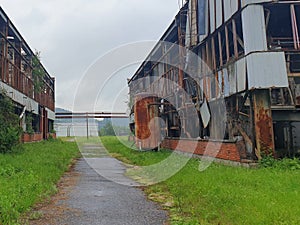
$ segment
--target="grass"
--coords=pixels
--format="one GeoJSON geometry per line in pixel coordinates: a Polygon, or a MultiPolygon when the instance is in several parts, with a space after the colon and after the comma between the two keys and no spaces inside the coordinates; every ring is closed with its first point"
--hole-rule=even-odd
{"type": "MultiPolygon", "coordinates": [[[[198,171],[199,164],[199,160],[195,159],[191,159],[182,170],[170,178],[160,183],[146,187],[145,191],[148,195],[150,199],[160,202],[164,208],[168,210],[170,214],[170,224],[175,225],[218,224],[279,224],[300,224],[300,209],[299,205],[300,199],[300,170],[293,165],[290,167],[286,167],[287,164],[294,164],[289,162],[283,161],[284,166],[277,166],[281,163],[276,163],[275,167],[261,167],[257,169],[251,169],[213,164],[203,172],[198,171]]],[[[117,153],[120,159],[124,159],[138,166],[151,164],[164,159],[170,154],[165,150],[161,152],[142,152],[133,151],[121,145],[115,137],[103,137],[102,142],[110,152],[117,153]]]]}
{"type": "Polygon", "coordinates": [[[31,207],[35,204],[45,199],[57,191],[56,184],[62,175],[69,167],[73,158],[78,157],[78,149],[75,142],[64,142],[60,140],[56,140],[54,141],[47,141],[38,143],[24,144],[24,150],[17,153],[7,154],[0,154],[0,224],[6,225],[19,224],[19,220],[21,216],[30,211],[31,207]]]}

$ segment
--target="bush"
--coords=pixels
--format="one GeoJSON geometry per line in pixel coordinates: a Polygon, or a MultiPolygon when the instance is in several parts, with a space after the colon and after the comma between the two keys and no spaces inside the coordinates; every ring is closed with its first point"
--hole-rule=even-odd
{"type": "Polygon", "coordinates": [[[274,158],[270,156],[265,156],[267,157],[263,157],[259,162],[259,163],[261,167],[270,168],[274,168],[286,170],[300,170],[300,160],[297,158],[292,159],[288,158],[281,159],[279,160],[274,158]]]}
{"type": "Polygon", "coordinates": [[[8,96],[7,98],[6,94],[2,92],[0,95],[0,153],[5,153],[12,152],[15,147],[19,144],[20,135],[21,133],[21,129],[19,125],[19,119],[17,115],[15,114],[14,110],[14,106],[12,101],[8,96]]]}

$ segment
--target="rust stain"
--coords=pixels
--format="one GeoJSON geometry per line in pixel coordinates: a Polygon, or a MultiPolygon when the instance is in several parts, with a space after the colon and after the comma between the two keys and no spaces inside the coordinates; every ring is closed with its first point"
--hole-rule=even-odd
{"type": "Polygon", "coordinates": [[[155,149],[160,141],[160,129],[159,125],[158,120],[156,120],[159,116],[158,106],[157,105],[158,101],[158,97],[152,94],[146,93],[142,93],[137,95],[136,94],[134,110],[135,114],[135,134],[137,141],[136,140],[137,147],[140,147],[144,149],[155,149]]]}
{"type": "Polygon", "coordinates": [[[300,96],[297,96],[296,99],[296,105],[300,105],[300,96]]]}
{"type": "Polygon", "coordinates": [[[274,146],[273,145],[272,129],[273,129],[272,119],[269,115],[269,110],[266,110],[262,108],[260,110],[259,108],[259,113],[257,115],[258,120],[256,125],[258,129],[256,129],[259,133],[259,141],[261,146],[261,151],[268,155],[273,153],[274,146]]]}

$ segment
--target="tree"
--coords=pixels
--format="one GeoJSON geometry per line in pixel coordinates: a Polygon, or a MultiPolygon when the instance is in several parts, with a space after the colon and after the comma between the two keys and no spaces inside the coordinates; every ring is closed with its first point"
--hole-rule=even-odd
{"type": "Polygon", "coordinates": [[[0,153],[3,153],[12,152],[14,148],[15,147],[19,144],[21,129],[19,125],[19,119],[17,115],[15,114],[14,107],[12,100],[8,97],[4,91],[1,91],[0,94],[0,153]]]}
{"type": "Polygon", "coordinates": [[[32,70],[34,86],[34,91],[38,93],[41,93],[44,88],[44,81],[43,83],[44,78],[46,75],[46,73],[40,61],[40,52],[38,51],[36,51],[35,54],[32,59],[32,66],[33,70],[32,70]]]}
{"type": "Polygon", "coordinates": [[[100,136],[115,136],[115,132],[111,122],[107,122],[100,130],[100,136]]]}

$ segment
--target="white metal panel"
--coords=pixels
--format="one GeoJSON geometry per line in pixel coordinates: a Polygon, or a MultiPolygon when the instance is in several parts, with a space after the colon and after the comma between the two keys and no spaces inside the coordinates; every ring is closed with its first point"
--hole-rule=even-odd
{"type": "Polygon", "coordinates": [[[225,21],[229,20],[236,11],[237,13],[238,7],[238,0],[224,0],[224,17],[225,21]]]}
{"type": "Polygon", "coordinates": [[[51,110],[47,108],[46,109],[48,115],[48,119],[53,120],[54,122],[55,118],[55,112],[54,112],[51,110]]]}
{"type": "Polygon", "coordinates": [[[204,83],[203,79],[200,79],[199,84],[200,88],[200,92],[204,92],[204,84],[202,83],[204,83]]]}
{"type": "Polygon", "coordinates": [[[215,30],[215,7],[214,0],[209,0],[210,6],[210,31],[212,34],[215,30]]]}
{"type": "Polygon", "coordinates": [[[243,58],[239,60],[236,62],[237,83],[237,90],[238,92],[242,92],[242,91],[246,90],[246,62],[245,58],[243,58]]]}
{"type": "Polygon", "coordinates": [[[224,87],[224,96],[227,97],[230,95],[230,86],[228,74],[228,70],[226,68],[224,69],[223,70],[224,87]]]}
{"type": "Polygon", "coordinates": [[[216,0],[216,28],[220,27],[221,26],[223,21],[222,20],[223,16],[222,7],[222,1],[224,0],[216,0]]]}
{"type": "Polygon", "coordinates": [[[231,13],[232,15],[235,14],[238,10],[238,1],[240,0],[230,0],[231,9],[231,13]]]}
{"type": "Polygon", "coordinates": [[[246,55],[252,52],[257,51],[266,51],[267,49],[266,31],[264,14],[264,10],[263,6],[259,5],[248,5],[242,12],[242,17],[243,31],[244,41],[245,53],[246,55]]]}
{"type": "Polygon", "coordinates": [[[236,64],[234,63],[235,64],[230,64],[228,67],[228,73],[229,81],[230,91],[230,95],[233,94],[235,94],[237,91],[237,79],[236,68],[236,64]]]}
{"type": "Polygon", "coordinates": [[[164,65],[161,61],[161,63],[158,63],[158,70],[159,76],[163,75],[165,73],[164,69],[164,65]]]}
{"type": "MultiPolygon", "coordinates": [[[[272,2],[272,1],[272,0],[242,0],[242,7],[246,6],[250,4],[263,3],[268,2],[272,2]]],[[[273,1],[273,2],[276,2],[274,0],[273,1]]]]}
{"type": "Polygon", "coordinates": [[[246,57],[247,65],[247,70],[249,89],[257,88],[258,89],[262,88],[281,87],[288,87],[288,81],[286,65],[284,52],[262,52],[258,53],[252,53],[246,57]]]}
{"type": "Polygon", "coordinates": [[[232,14],[231,13],[231,3],[230,5],[231,0],[227,0],[227,1],[225,0],[224,3],[224,18],[226,22],[229,18],[230,18],[232,14]]]}
{"type": "Polygon", "coordinates": [[[200,112],[204,128],[206,128],[208,125],[211,118],[211,116],[208,106],[206,98],[205,100],[201,107],[200,108],[200,112]]]}
{"type": "Polygon", "coordinates": [[[218,73],[218,80],[219,92],[219,96],[217,97],[222,97],[224,94],[223,79],[223,70],[220,70],[218,73]]]}
{"type": "Polygon", "coordinates": [[[23,106],[26,106],[26,110],[38,115],[39,111],[39,105],[37,102],[30,98],[18,91],[14,89],[8,85],[0,81],[0,89],[4,89],[7,93],[8,97],[9,97],[14,101],[23,106]]]}

